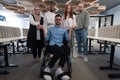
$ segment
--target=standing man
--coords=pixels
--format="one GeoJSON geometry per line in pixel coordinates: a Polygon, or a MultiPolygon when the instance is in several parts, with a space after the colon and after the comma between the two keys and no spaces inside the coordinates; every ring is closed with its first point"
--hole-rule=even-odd
{"type": "Polygon", "coordinates": [[[54,12],[54,7],[52,6],[50,6],[46,8],[47,11],[44,16],[44,23],[45,21],[44,25],[48,28],[47,29],[54,26],[55,24],[55,16],[56,14],[54,12]]]}
{"type": "Polygon", "coordinates": [[[84,61],[87,62],[88,60],[87,53],[88,55],[88,46],[87,37],[88,31],[87,33],[89,22],[89,16],[88,12],[84,9],[84,5],[81,3],[79,3],[77,7],[76,19],[77,27],[75,30],[76,37],[78,48],[78,52],[80,57],[81,57],[81,53],[84,53],[84,61]],[[83,51],[82,49],[83,47],[83,51]]]}

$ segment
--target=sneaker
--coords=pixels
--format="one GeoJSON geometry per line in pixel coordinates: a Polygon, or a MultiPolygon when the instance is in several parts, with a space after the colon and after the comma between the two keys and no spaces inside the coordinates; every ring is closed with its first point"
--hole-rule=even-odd
{"type": "MultiPolygon", "coordinates": [[[[49,75],[45,75],[43,76],[45,80],[52,80],[52,77],[49,75]]],[[[49,73],[51,72],[49,67],[47,67],[43,70],[46,72],[50,72],[49,73]]]]}
{"type": "Polygon", "coordinates": [[[34,63],[37,63],[37,58],[34,58],[34,63]]]}
{"type": "Polygon", "coordinates": [[[39,56],[37,59],[38,64],[41,60],[41,58],[39,56]]]}
{"type": "MultiPolygon", "coordinates": [[[[57,68],[56,73],[55,71],[55,76],[59,75],[59,74],[63,73],[63,70],[61,68],[57,68]]],[[[69,80],[71,78],[67,75],[65,75],[60,78],[63,80],[69,80]]]]}
{"type": "Polygon", "coordinates": [[[88,62],[88,57],[86,56],[84,56],[84,62],[88,62]]]}
{"type": "Polygon", "coordinates": [[[83,57],[83,53],[82,53],[78,55],[78,58],[82,58],[83,57]]]}
{"type": "Polygon", "coordinates": [[[77,57],[82,58],[82,54],[78,54],[80,55],[77,57]]]}
{"type": "Polygon", "coordinates": [[[73,57],[76,58],[78,58],[80,54],[78,53],[73,53],[73,57]]]}
{"type": "Polygon", "coordinates": [[[76,58],[80,55],[78,54],[73,54],[73,57],[76,58]]]}

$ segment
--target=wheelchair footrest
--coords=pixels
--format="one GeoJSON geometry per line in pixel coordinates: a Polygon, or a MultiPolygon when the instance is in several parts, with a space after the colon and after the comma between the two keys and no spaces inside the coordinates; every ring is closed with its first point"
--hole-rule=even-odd
{"type": "Polygon", "coordinates": [[[65,76],[63,75],[68,75],[71,79],[71,74],[68,70],[67,72],[62,73],[57,76],[57,79],[60,80],[61,80],[61,77],[65,76]]]}
{"type": "Polygon", "coordinates": [[[51,76],[52,80],[54,79],[52,74],[48,72],[42,71],[40,75],[41,78],[44,78],[44,75],[48,75],[51,76]]]}

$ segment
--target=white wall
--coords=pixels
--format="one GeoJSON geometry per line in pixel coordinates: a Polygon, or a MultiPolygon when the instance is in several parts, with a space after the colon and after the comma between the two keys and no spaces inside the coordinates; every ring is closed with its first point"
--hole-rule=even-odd
{"type": "Polygon", "coordinates": [[[14,27],[19,27],[21,31],[21,36],[22,38],[23,34],[22,28],[29,28],[29,18],[20,18],[16,16],[19,15],[11,11],[3,11],[5,10],[2,11],[1,9],[0,14],[1,15],[2,15],[6,17],[6,21],[0,21],[0,25],[14,27]]]}
{"type": "Polygon", "coordinates": [[[120,24],[120,5],[117,6],[109,10],[104,13],[105,15],[114,14],[114,20],[113,25],[117,25],[120,24]]]}
{"type": "Polygon", "coordinates": [[[19,28],[25,27],[29,27],[29,22],[27,18],[21,18],[17,17],[15,13],[11,12],[4,11],[0,11],[0,15],[2,15],[6,17],[6,21],[2,22],[1,20],[0,23],[2,25],[16,27],[21,27],[19,28]]]}

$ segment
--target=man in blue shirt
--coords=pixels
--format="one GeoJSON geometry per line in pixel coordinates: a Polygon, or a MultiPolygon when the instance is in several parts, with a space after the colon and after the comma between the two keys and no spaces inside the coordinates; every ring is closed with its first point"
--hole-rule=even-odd
{"type": "MultiPolygon", "coordinates": [[[[56,15],[55,18],[55,26],[48,29],[48,33],[45,33],[45,37],[46,41],[49,40],[49,44],[48,44],[49,46],[48,51],[52,53],[53,54],[54,54],[50,61],[48,62],[48,66],[46,67],[44,71],[47,72],[51,72],[50,69],[51,67],[52,69],[54,65],[59,59],[59,64],[58,62],[59,67],[57,69],[55,73],[56,76],[64,72],[62,69],[63,66],[64,68],[64,65],[68,58],[69,53],[70,55],[70,50],[69,46],[64,46],[63,43],[63,38],[65,37],[67,41],[69,41],[71,37],[71,32],[74,28],[75,27],[71,27],[69,31],[69,33],[66,31],[68,30],[66,30],[61,27],[62,17],[60,15],[56,15]]],[[[71,78],[67,75],[65,75],[60,78],[63,80],[68,80],[71,78]]],[[[44,75],[44,79],[47,80],[52,80],[51,76],[47,75],[44,75]]]]}

